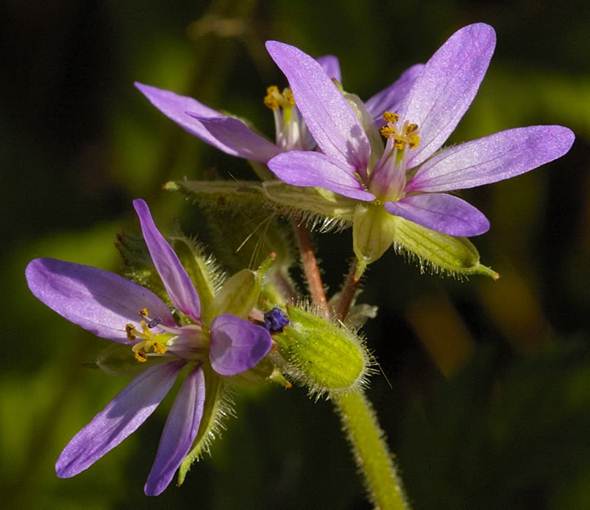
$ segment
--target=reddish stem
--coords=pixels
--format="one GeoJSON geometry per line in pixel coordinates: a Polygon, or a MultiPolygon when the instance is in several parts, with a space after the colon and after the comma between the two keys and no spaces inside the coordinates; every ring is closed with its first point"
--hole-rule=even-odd
{"type": "Polygon", "coordinates": [[[326,295],[313,245],[309,233],[307,229],[293,221],[293,226],[301,256],[304,273],[307,281],[310,294],[313,302],[321,311],[324,315],[329,316],[329,310],[326,295]]]}
{"type": "Polygon", "coordinates": [[[350,269],[340,293],[339,299],[336,308],[336,315],[341,321],[345,320],[348,314],[360,282],[360,277],[356,277],[356,271],[357,265],[355,260],[351,265],[350,269]]]}

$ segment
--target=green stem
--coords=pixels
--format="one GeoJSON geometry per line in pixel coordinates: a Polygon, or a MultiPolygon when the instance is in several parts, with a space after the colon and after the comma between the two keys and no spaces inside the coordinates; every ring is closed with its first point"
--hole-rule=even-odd
{"type": "Polygon", "coordinates": [[[364,477],[365,485],[375,507],[381,510],[410,510],[409,505],[405,497],[400,480],[397,474],[392,455],[389,451],[384,434],[379,425],[374,410],[361,389],[346,393],[331,396],[342,422],[343,428],[352,447],[356,463],[364,477]]]}

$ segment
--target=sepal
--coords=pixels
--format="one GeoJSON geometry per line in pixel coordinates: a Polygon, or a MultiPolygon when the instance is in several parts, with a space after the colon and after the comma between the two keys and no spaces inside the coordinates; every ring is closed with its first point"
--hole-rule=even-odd
{"type": "Polygon", "coordinates": [[[395,217],[395,226],[394,247],[397,252],[404,253],[417,260],[422,271],[429,269],[436,273],[444,273],[460,277],[475,275],[482,275],[490,277],[495,280],[499,279],[499,274],[480,263],[480,256],[476,247],[466,238],[449,236],[426,228],[399,217],[395,217]]]}
{"type": "Polygon", "coordinates": [[[219,293],[215,296],[214,305],[215,315],[219,315],[227,313],[243,318],[246,318],[250,312],[257,304],[261,289],[261,277],[257,272],[247,269],[243,269],[226,280],[219,293]]]}
{"type": "Polygon", "coordinates": [[[358,261],[357,266],[357,277],[361,275],[365,270],[366,266],[377,260],[393,245],[396,225],[396,217],[390,214],[381,206],[377,204],[358,204],[355,210],[353,224],[353,249],[358,261]]]}
{"type": "Polygon", "coordinates": [[[186,270],[197,291],[200,298],[201,306],[201,318],[205,324],[209,324],[214,316],[214,301],[216,293],[218,293],[225,278],[223,271],[217,265],[213,257],[207,254],[200,244],[192,239],[181,236],[170,237],[171,243],[183,266],[186,270]]]}

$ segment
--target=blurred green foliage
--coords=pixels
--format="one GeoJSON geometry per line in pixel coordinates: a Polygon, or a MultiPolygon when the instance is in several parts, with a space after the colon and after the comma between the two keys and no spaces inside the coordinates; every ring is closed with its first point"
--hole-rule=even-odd
{"type": "MultiPolygon", "coordinates": [[[[50,256],[115,270],[123,269],[113,244],[118,231],[136,232],[129,200],[140,195],[149,200],[158,223],[172,231],[177,225],[207,241],[217,235],[207,228],[207,214],[184,203],[179,195],[160,191],[165,180],[184,178],[251,178],[254,174],[242,161],[223,155],[186,134],[154,110],[132,86],[134,79],[198,97],[207,104],[248,118],[270,135],[273,121],[262,103],[265,87],[282,79],[264,50],[263,41],[272,38],[294,43],[311,54],[337,53],[341,60],[346,88],[366,98],[392,81],[407,65],[424,60],[458,27],[474,21],[488,21],[498,32],[498,50],[479,95],[451,141],[455,142],[522,125],[562,123],[577,131],[577,142],[568,156],[524,177],[466,193],[492,220],[492,231],[476,242],[486,263],[503,274],[498,283],[478,278],[466,283],[419,274],[418,269],[390,252],[369,270],[363,300],[379,306],[379,315],[365,329],[383,373],[374,375],[370,393],[398,460],[414,509],[557,509],[590,507],[590,289],[590,10],[587,3],[520,0],[509,2],[343,0],[322,2],[282,0],[79,1],[25,2],[10,0],[0,5],[0,49],[5,77],[1,82],[0,151],[4,199],[0,225],[8,247],[1,256],[4,331],[0,378],[0,481],[4,508],[33,509],[205,508],[216,509],[368,509],[336,418],[326,402],[312,404],[300,390],[271,389],[236,396],[237,415],[213,450],[213,457],[194,466],[183,488],[170,487],[160,499],[144,498],[142,490],[163,424],[164,408],[135,435],[89,470],[71,480],[57,480],[52,467],[62,447],[127,381],[87,367],[106,344],[66,322],[33,299],[24,284],[24,266],[33,257],[50,256]]],[[[318,238],[328,284],[336,291],[351,251],[350,232],[318,238]]]]}

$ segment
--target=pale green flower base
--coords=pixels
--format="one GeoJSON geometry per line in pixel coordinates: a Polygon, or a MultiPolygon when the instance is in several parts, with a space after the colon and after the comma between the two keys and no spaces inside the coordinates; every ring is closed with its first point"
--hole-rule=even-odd
{"type": "Polygon", "coordinates": [[[385,440],[384,434],[379,425],[372,406],[361,389],[342,394],[331,396],[342,422],[343,428],[352,447],[356,463],[364,478],[365,484],[375,508],[382,510],[411,510],[405,497],[400,480],[397,475],[393,459],[385,440]]]}

